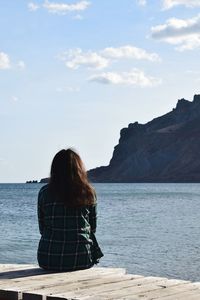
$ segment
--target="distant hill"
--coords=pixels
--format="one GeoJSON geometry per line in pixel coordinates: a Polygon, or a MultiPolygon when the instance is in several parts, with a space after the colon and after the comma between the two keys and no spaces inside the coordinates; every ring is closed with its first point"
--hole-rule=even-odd
{"type": "Polygon", "coordinates": [[[145,124],[140,124],[137,122],[129,124],[128,128],[123,128],[120,133],[119,144],[115,146],[112,158],[108,166],[104,166],[89,170],[88,175],[92,182],[200,182],[200,95],[195,95],[192,102],[184,99],[178,100],[176,107],[172,111],[145,124]]]}

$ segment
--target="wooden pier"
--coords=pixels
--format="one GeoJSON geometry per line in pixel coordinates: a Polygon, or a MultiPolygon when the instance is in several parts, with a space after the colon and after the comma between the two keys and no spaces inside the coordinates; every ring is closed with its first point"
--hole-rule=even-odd
{"type": "Polygon", "coordinates": [[[42,270],[35,265],[10,265],[0,264],[0,300],[76,300],[115,300],[119,299],[130,300],[200,300],[200,283],[194,283],[187,281],[157,277],[147,277],[136,275],[126,274],[124,269],[95,267],[87,270],[73,272],[53,273],[46,272],[42,270]]]}

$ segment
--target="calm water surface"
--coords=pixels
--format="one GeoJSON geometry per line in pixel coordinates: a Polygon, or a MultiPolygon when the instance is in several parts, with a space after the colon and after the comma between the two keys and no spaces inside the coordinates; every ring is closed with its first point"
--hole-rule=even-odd
{"type": "MultiPolygon", "coordinates": [[[[95,184],[98,198],[98,222],[97,237],[105,255],[100,264],[101,266],[124,267],[131,273],[136,274],[162,276],[200,281],[200,184],[95,184]]],[[[37,221],[37,194],[42,185],[39,184],[0,184],[0,263],[36,263],[36,255],[39,236],[37,221]]]]}

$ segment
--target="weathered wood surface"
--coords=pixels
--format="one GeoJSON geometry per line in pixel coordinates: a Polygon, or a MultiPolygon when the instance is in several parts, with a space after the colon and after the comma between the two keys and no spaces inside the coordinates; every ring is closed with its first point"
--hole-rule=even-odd
{"type": "Polygon", "coordinates": [[[119,299],[123,300],[155,300],[200,300],[200,283],[192,283],[187,281],[157,277],[146,277],[138,275],[134,275],[126,274],[124,269],[110,268],[94,268],[80,271],[60,273],[46,272],[34,265],[0,265],[0,299],[7,300],[75,300],[115,300],[119,299]]]}

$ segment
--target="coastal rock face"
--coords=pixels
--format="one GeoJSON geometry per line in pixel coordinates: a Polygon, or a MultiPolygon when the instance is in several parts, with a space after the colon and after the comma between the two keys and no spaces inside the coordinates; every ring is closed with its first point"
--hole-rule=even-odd
{"type": "Polygon", "coordinates": [[[140,124],[137,122],[129,124],[128,128],[123,128],[120,133],[119,144],[114,149],[113,155],[108,166],[99,167],[88,171],[88,175],[91,181],[96,182],[200,182],[200,95],[194,95],[193,102],[183,99],[178,100],[176,107],[172,111],[145,124],[140,124]]]}

